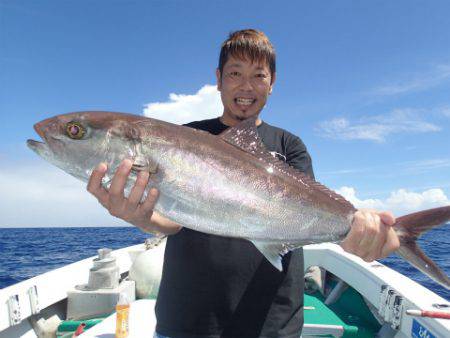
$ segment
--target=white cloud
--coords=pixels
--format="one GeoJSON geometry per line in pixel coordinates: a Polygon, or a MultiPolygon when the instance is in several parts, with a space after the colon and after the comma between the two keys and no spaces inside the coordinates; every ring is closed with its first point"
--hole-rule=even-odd
{"type": "Polygon", "coordinates": [[[422,173],[427,172],[432,170],[450,168],[450,158],[436,158],[432,159],[417,161],[412,161],[404,162],[400,165],[402,165],[404,171],[411,174],[422,173]]]}
{"type": "Polygon", "coordinates": [[[441,171],[450,168],[450,158],[435,158],[431,159],[426,159],[410,161],[396,162],[391,162],[388,167],[384,164],[373,164],[367,167],[341,169],[330,171],[320,172],[320,176],[336,176],[358,174],[364,173],[365,176],[376,177],[392,177],[408,175],[414,175],[426,173],[433,171],[441,171]]]}
{"type": "Polygon", "coordinates": [[[127,224],[113,217],[99,204],[95,198],[86,191],[86,184],[72,177],[60,170],[49,165],[28,165],[15,168],[0,167],[0,184],[3,192],[0,197],[0,212],[1,218],[0,227],[33,227],[88,226],[123,226],[127,224]]]}
{"type": "Polygon", "coordinates": [[[438,65],[429,71],[421,74],[416,74],[408,77],[409,78],[380,86],[372,90],[369,94],[376,96],[390,96],[425,90],[443,83],[450,80],[450,65],[442,64],[443,65],[438,65]]]}
{"type": "Polygon", "coordinates": [[[223,107],[219,93],[215,85],[209,85],[205,85],[196,93],[192,95],[170,93],[168,102],[158,102],[146,104],[144,110],[144,114],[145,116],[154,118],[177,124],[181,124],[193,121],[217,117],[222,113],[223,107]]]}
{"type": "Polygon", "coordinates": [[[450,106],[444,106],[439,109],[441,111],[442,115],[447,116],[445,117],[450,117],[450,106]]]}
{"type": "Polygon", "coordinates": [[[351,187],[344,186],[340,188],[335,191],[352,203],[355,207],[359,208],[378,209],[384,209],[384,204],[381,200],[377,199],[369,199],[363,200],[359,199],[356,195],[356,191],[355,189],[351,187]]]}
{"type": "Polygon", "coordinates": [[[439,126],[423,120],[418,114],[416,110],[406,108],[402,109],[396,109],[387,114],[361,118],[354,122],[342,117],[332,119],[321,122],[316,130],[321,136],[329,138],[347,140],[368,140],[378,142],[384,142],[389,135],[399,133],[416,133],[433,132],[441,130],[439,126]]]}
{"type": "Polygon", "coordinates": [[[421,193],[410,192],[404,189],[400,189],[391,193],[390,197],[386,200],[386,204],[392,209],[397,210],[404,210],[417,211],[423,209],[427,209],[446,205],[450,204],[449,200],[445,194],[442,189],[431,189],[424,191],[421,193]]]}
{"type": "Polygon", "coordinates": [[[357,197],[356,191],[354,188],[345,186],[335,190],[358,208],[371,208],[381,210],[391,210],[395,215],[399,216],[413,212],[442,206],[450,205],[450,201],[442,189],[432,189],[426,190],[420,193],[409,191],[406,189],[399,189],[390,193],[390,196],[384,200],[378,199],[366,199],[364,200],[357,197]]]}

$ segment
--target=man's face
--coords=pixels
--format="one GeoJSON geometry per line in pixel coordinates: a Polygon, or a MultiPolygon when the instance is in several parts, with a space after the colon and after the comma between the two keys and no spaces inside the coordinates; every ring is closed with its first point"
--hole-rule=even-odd
{"type": "Polygon", "coordinates": [[[242,60],[231,56],[225,64],[221,75],[219,70],[216,71],[218,89],[221,93],[221,98],[224,106],[223,121],[230,125],[234,125],[239,122],[253,116],[257,116],[261,111],[265,105],[269,94],[271,93],[275,76],[272,80],[268,63],[252,63],[248,60],[242,60]]]}

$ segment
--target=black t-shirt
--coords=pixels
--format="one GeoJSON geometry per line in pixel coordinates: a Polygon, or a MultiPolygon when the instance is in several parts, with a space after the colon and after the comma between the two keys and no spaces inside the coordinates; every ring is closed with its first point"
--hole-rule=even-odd
{"type": "MultiPolygon", "coordinates": [[[[157,332],[173,338],[216,337],[238,338],[269,337],[286,338],[299,337],[303,323],[303,287],[304,281],[303,252],[300,248],[283,257],[283,272],[278,271],[248,240],[223,237],[202,233],[184,227],[177,234],[169,236],[166,245],[162,277],[156,306],[157,332]]],[[[303,142],[297,137],[282,129],[271,126],[264,122],[257,127],[258,133],[266,147],[274,155],[313,178],[313,171],[310,157],[303,142]]],[[[229,128],[216,119],[188,123],[187,126],[207,131],[216,135],[229,128]]]]}

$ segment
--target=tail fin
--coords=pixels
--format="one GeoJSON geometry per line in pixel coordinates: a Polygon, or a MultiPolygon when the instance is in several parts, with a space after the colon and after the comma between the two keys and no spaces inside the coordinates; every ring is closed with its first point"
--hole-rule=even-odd
{"type": "Polygon", "coordinates": [[[396,222],[394,226],[399,237],[400,241],[400,247],[396,252],[411,264],[425,274],[447,289],[450,289],[450,279],[430,258],[425,255],[416,242],[417,239],[425,232],[450,221],[450,206],[426,210],[410,214],[397,218],[396,222]]]}

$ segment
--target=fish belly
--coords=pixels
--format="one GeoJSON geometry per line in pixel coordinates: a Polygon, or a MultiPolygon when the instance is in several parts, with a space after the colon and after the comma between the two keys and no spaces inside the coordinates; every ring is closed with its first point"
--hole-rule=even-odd
{"type": "Polygon", "coordinates": [[[298,200],[290,200],[284,197],[271,196],[263,189],[256,189],[252,186],[242,186],[238,180],[230,180],[221,173],[204,167],[203,175],[189,175],[189,169],[171,174],[166,173],[166,178],[159,183],[160,196],[156,207],[157,211],[176,222],[194,230],[216,235],[274,242],[306,244],[340,240],[348,231],[350,222],[345,218],[328,212],[317,206],[309,205],[298,200]],[[174,177],[173,181],[167,177],[174,177]]]}

